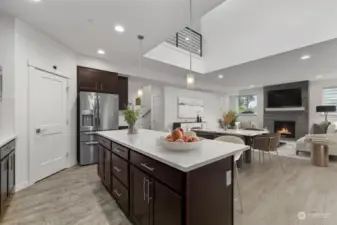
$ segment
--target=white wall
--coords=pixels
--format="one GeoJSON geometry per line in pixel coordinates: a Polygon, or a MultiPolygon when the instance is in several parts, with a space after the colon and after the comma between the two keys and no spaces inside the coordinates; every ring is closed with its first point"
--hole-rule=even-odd
{"type": "Polygon", "coordinates": [[[0,139],[1,139],[14,134],[14,18],[1,12],[0,15],[0,66],[2,66],[3,74],[3,98],[1,103],[0,101],[0,139]]]}
{"type": "Polygon", "coordinates": [[[236,111],[237,109],[237,96],[240,95],[257,95],[257,107],[256,114],[252,115],[249,115],[243,114],[239,116],[238,121],[252,121],[256,122],[259,126],[259,127],[263,127],[264,106],[264,99],[263,88],[254,88],[252,89],[242,90],[237,93],[239,94],[231,95],[230,98],[230,109],[236,111]]]}
{"type": "Polygon", "coordinates": [[[173,122],[194,121],[196,119],[185,120],[187,119],[182,119],[178,118],[178,97],[187,97],[199,99],[203,100],[204,106],[204,116],[203,120],[207,122],[207,127],[212,128],[218,128],[218,119],[221,118],[224,110],[226,100],[224,100],[222,96],[214,93],[206,92],[195,91],[186,89],[182,89],[173,87],[164,87],[164,97],[165,129],[172,129],[173,122]]]}
{"type": "MultiPolygon", "coordinates": [[[[318,123],[323,122],[325,118],[323,114],[319,113],[316,112],[316,106],[318,105],[322,105],[323,102],[322,93],[323,88],[328,87],[337,87],[337,79],[330,79],[328,80],[324,80],[310,81],[309,84],[309,130],[313,123],[318,123]]],[[[337,121],[337,117],[336,113],[332,114],[330,113],[329,117],[328,115],[328,119],[331,123],[333,121],[337,121]]]]}
{"type": "Polygon", "coordinates": [[[27,63],[40,67],[46,70],[52,71],[52,66],[55,65],[59,66],[58,73],[70,78],[69,83],[70,86],[68,100],[68,115],[70,123],[67,129],[68,139],[67,147],[69,152],[68,166],[76,165],[76,87],[77,83],[76,68],[76,58],[72,51],[69,50],[49,37],[31,28],[27,25],[19,20],[15,20],[15,130],[18,136],[17,140],[16,159],[16,177],[17,189],[21,189],[30,185],[29,170],[29,165],[28,132],[29,128],[28,123],[28,100],[27,96],[28,90],[28,70],[27,63]]]}

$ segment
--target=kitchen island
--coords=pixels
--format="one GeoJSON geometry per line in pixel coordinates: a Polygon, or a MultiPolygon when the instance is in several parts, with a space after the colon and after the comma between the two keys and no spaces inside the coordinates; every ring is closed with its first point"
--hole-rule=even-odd
{"type": "Polygon", "coordinates": [[[233,216],[234,212],[233,197],[233,166],[235,153],[249,148],[248,146],[203,139],[201,149],[184,152],[177,152],[166,150],[160,146],[160,137],[168,135],[167,133],[149,130],[141,130],[135,135],[128,135],[126,130],[110,131],[98,132],[99,149],[98,164],[98,174],[103,184],[119,205],[122,210],[134,225],[234,225],[233,216]]]}

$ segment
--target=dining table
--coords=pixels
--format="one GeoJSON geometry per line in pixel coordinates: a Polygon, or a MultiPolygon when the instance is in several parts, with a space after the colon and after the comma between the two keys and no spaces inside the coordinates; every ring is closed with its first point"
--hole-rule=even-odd
{"type": "Polygon", "coordinates": [[[198,137],[202,137],[208,139],[214,139],[221,136],[230,135],[239,137],[243,139],[246,145],[250,146],[250,148],[244,152],[244,161],[247,163],[251,163],[252,159],[252,149],[253,141],[254,137],[269,133],[269,131],[265,129],[234,129],[214,128],[206,128],[202,129],[192,129],[192,131],[196,133],[198,137]]]}

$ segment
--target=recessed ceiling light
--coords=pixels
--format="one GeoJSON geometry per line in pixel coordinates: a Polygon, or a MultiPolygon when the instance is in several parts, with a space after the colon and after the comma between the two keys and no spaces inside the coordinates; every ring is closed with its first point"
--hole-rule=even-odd
{"type": "Polygon", "coordinates": [[[251,85],[248,87],[253,88],[255,87],[255,85],[251,85]]]}
{"type": "Polygon", "coordinates": [[[32,0],[30,1],[38,3],[42,1],[43,0],[32,0]]]}
{"type": "Polygon", "coordinates": [[[104,55],[105,53],[105,51],[101,49],[100,49],[96,52],[99,54],[104,55]]]}
{"type": "Polygon", "coordinates": [[[185,40],[188,41],[190,40],[189,37],[186,37],[185,40]]]}
{"type": "Polygon", "coordinates": [[[322,75],[318,75],[317,77],[316,75],[316,79],[319,79],[323,77],[322,75]]]}
{"type": "Polygon", "coordinates": [[[311,58],[311,55],[304,55],[300,58],[303,60],[306,60],[311,58]]]}
{"type": "Polygon", "coordinates": [[[117,25],[114,27],[115,31],[116,31],[120,33],[121,33],[125,31],[124,27],[120,25],[117,25]]]}
{"type": "Polygon", "coordinates": [[[217,78],[222,79],[223,77],[223,75],[221,74],[217,76],[219,77],[217,78]]]}

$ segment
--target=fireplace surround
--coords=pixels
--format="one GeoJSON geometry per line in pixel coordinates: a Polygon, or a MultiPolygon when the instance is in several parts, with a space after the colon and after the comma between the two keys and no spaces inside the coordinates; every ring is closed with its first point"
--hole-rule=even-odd
{"type": "Polygon", "coordinates": [[[285,138],[294,139],[298,139],[308,134],[309,122],[309,81],[300,81],[302,82],[289,83],[270,86],[264,86],[264,108],[268,107],[266,103],[268,102],[268,92],[271,90],[297,89],[301,88],[302,102],[302,109],[294,111],[290,110],[277,110],[271,111],[265,110],[263,118],[263,124],[268,130],[272,132],[276,131],[275,126],[275,122],[280,121],[286,121],[290,122],[291,121],[295,122],[294,129],[294,136],[290,137],[289,135],[288,137],[284,136],[285,138]]]}

